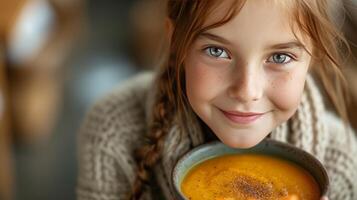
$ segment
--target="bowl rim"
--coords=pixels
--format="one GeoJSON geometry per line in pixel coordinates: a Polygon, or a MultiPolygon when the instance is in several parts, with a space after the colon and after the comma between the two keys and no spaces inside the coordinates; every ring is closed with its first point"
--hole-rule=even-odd
{"type": "MultiPolygon", "coordinates": [[[[222,145],[222,144],[228,148],[235,149],[247,150],[252,149],[263,143],[275,146],[279,148],[286,148],[294,150],[297,154],[301,154],[312,160],[316,164],[318,169],[320,169],[323,178],[325,182],[325,184],[321,186],[319,183],[319,185],[321,192],[321,197],[328,195],[330,188],[330,182],[327,170],[319,160],[314,156],[310,153],[289,143],[287,143],[269,138],[264,138],[261,142],[254,146],[250,148],[233,148],[226,145],[219,140],[212,141],[204,143],[189,150],[180,157],[175,164],[173,169],[171,172],[171,180],[174,191],[176,196],[179,196],[183,200],[187,199],[181,191],[178,185],[175,184],[177,176],[174,175],[178,173],[178,167],[186,160],[192,155],[196,152],[202,149],[207,148],[211,146],[222,145]]],[[[289,161],[294,163],[309,172],[309,173],[317,182],[315,175],[309,170],[300,164],[290,160],[289,161]]],[[[206,159],[202,159],[197,162],[193,165],[194,166],[206,160],[216,157],[224,155],[224,154],[212,157],[207,157],[206,159]]],[[[265,155],[273,155],[268,153],[265,155]]],[[[282,159],[287,160],[287,159],[280,157],[282,159]]],[[[274,155],[279,156],[280,155],[274,155]]]]}

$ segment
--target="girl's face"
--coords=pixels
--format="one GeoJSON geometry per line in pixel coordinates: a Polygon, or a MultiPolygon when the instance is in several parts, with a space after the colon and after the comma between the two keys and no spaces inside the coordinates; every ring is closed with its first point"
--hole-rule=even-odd
{"type": "MultiPolygon", "coordinates": [[[[189,50],[185,62],[186,89],[189,102],[196,114],[206,123],[222,142],[229,146],[246,148],[256,145],[277,126],[291,117],[296,110],[301,98],[307,73],[311,58],[309,54],[305,51],[304,47],[311,52],[311,42],[298,32],[296,34],[302,43],[298,42],[291,29],[289,17],[281,6],[275,4],[271,1],[250,0],[230,22],[201,34],[189,50]]],[[[207,24],[216,21],[229,5],[223,5],[207,20],[207,24]]]]}

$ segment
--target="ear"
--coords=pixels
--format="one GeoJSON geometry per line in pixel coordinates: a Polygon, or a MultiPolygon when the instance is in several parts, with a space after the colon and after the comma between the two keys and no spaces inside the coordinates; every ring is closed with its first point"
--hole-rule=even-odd
{"type": "Polygon", "coordinates": [[[167,17],[165,20],[165,28],[166,36],[169,41],[171,41],[171,38],[173,33],[174,27],[173,23],[171,19],[167,17]]]}

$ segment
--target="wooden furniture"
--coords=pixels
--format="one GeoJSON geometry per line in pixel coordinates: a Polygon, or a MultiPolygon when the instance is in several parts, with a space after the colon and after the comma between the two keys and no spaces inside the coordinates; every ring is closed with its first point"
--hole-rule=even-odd
{"type": "Polygon", "coordinates": [[[10,126],[9,119],[10,119],[8,107],[8,103],[6,71],[5,66],[4,53],[3,49],[0,49],[0,199],[8,200],[12,199],[13,177],[13,171],[11,153],[11,143],[10,126]]]}
{"type": "Polygon", "coordinates": [[[6,65],[7,61],[5,54],[7,34],[15,17],[19,11],[18,7],[21,7],[25,0],[14,0],[10,1],[2,0],[0,2],[1,13],[0,11],[0,199],[9,200],[13,199],[13,190],[14,180],[13,161],[11,155],[11,148],[12,140],[10,126],[9,97],[8,88],[7,69],[6,65]]]}
{"type": "MultiPolygon", "coordinates": [[[[14,178],[14,161],[11,155],[11,151],[14,137],[18,143],[24,143],[29,144],[34,140],[43,139],[43,137],[48,137],[52,130],[60,103],[62,92],[61,92],[63,77],[64,63],[68,54],[73,44],[83,27],[83,22],[84,0],[78,0],[64,1],[60,0],[0,0],[0,200],[12,200],[15,185],[14,178]],[[13,38],[13,31],[20,20],[25,9],[31,4],[40,2],[47,5],[51,10],[55,21],[47,40],[35,54],[23,61],[19,62],[15,62],[9,58],[9,54],[10,44],[13,38]]],[[[26,45],[27,41],[23,43],[26,45]]]]}

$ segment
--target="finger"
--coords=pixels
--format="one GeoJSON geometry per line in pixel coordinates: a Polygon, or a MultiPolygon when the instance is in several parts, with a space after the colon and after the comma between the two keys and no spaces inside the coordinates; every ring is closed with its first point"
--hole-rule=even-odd
{"type": "Polygon", "coordinates": [[[280,200],[299,200],[299,197],[296,195],[289,195],[285,197],[280,200]]]}
{"type": "Polygon", "coordinates": [[[329,200],[328,197],[322,197],[321,200],[329,200]]]}

